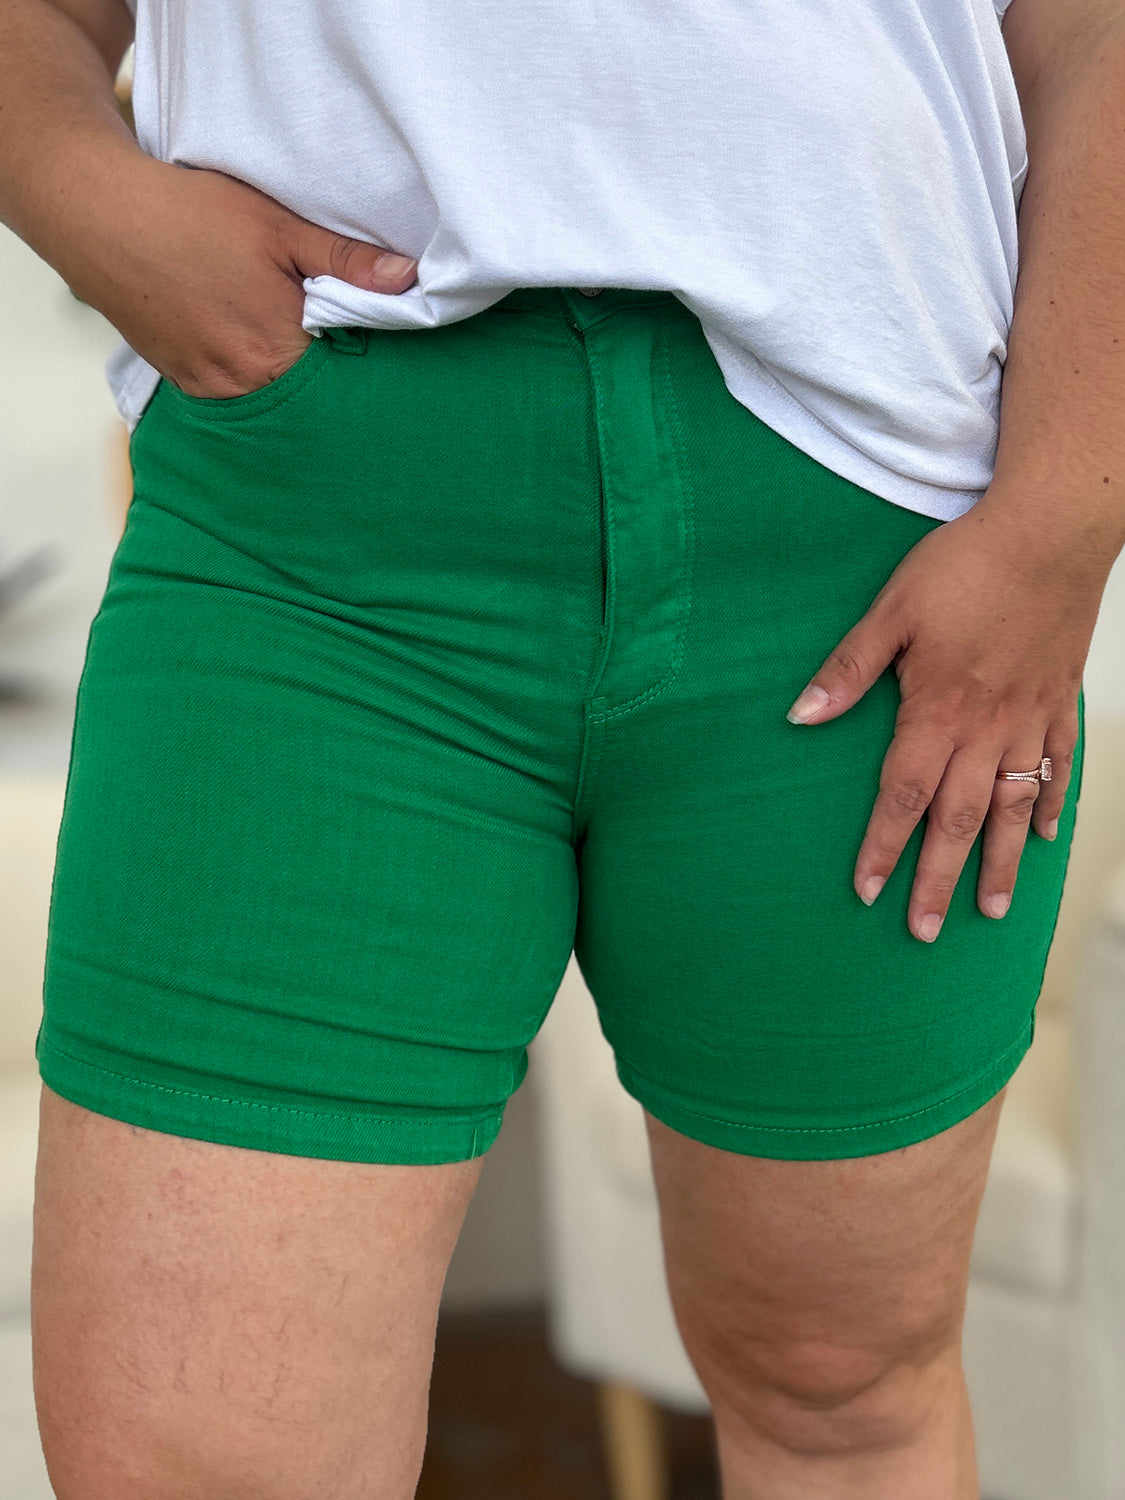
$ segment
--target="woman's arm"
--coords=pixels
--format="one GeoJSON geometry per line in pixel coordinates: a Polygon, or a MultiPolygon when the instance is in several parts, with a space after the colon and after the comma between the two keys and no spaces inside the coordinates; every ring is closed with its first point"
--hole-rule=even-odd
{"type": "Polygon", "coordinates": [[[1020,268],[1002,389],[1001,427],[995,474],[984,503],[1003,512],[1014,527],[1055,533],[1060,547],[1084,549],[1110,563],[1125,545],[1125,0],[1012,0],[1003,25],[1028,137],[1029,167],[1020,206],[1020,268]]]}
{"type": "Polygon", "coordinates": [[[969,512],[927,534],[904,558],[863,618],[841,639],[789,712],[793,722],[816,725],[847,711],[892,664],[902,695],[893,738],[882,765],[879,791],[854,870],[854,890],[869,904],[876,898],[924,814],[927,824],[909,901],[909,929],[923,941],[935,940],[971,847],[983,829],[983,853],[976,900],[982,913],[1000,919],[1009,907],[1029,827],[1047,839],[1055,837],[1069,782],[1078,731],[1077,698],[1105,583],[1125,538],[1125,17],[1125,0],[1011,0],[1004,31],[1029,135],[1029,169],[1020,209],[1020,271],[1002,391],[1001,434],[993,481],[969,512]],[[1054,780],[1039,784],[997,781],[997,771],[1032,770],[1046,754],[1054,763],[1054,780]]]}
{"type": "Polygon", "coordinates": [[[116,109],[113,80],[132,33],[132,17],[122,0],[4,0],[0,7],[0,218],[63,276],[76,294],[105,315],[137,352],[190,395],[227,397],[263,386],[290,366],[310,342],[301,325],[304,277],[326,273],[376,291],[398,293],[414,282],[415,262],[313,224],[250,185],[217,171],[186,169],[158,161],[143,152],[116,109]]]}
{"type": "Polygon", "coordinates": [[[99,200],[142,164],[144,157],[116,105],[112,84],[133,35],[133,18],[123,0],[7,0],[0,10],[0,219],[66,276],[66,267],[78,258],[84,226],[97,217],[99,200]]]}

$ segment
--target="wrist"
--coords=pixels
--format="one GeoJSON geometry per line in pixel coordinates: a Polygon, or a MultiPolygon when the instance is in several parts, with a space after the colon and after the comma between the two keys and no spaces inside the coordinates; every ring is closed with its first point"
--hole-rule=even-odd
{"type": "Polygon", "coordinates": [[[77,295],[85,297],[99,261],[118,252],[139,204],[149,192],[151,169],[164,166],[145,154],[122,121],[120,127],[94,131],[64,127],[51,132],[37,152],[30,190],[23,195],[18,222],[11,225],[30,247],[58,272],[77,295]]]}
{"type": "Polygon", "coordinates": [[[1093,501],[1076,486],[1071,489],[1053,488],[1048,494],[1028,483],[994,482],[966,515],[974,517],[1002,547],[1014,549],[1022,561],[1052,577],[1067,576],[1077,583],[1086,580],[1103,587],[1125,543],[1125,498],[1111,506],[1099,495],[1093,501]]]}

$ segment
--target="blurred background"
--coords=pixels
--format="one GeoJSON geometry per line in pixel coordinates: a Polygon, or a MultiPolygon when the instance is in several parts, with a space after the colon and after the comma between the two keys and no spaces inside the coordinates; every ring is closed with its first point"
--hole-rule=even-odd
{"type": "MultiPolygon", "coordinates": [[[[557,1500],[718,1500],[710,1422],[665,1301],[657,1222],[640,1107],[621,1090],[573,959],[520,1091],[513,1097],[456,1250],[442,1305],[422,1500],[485,1500],[498,1495],[557,1500]]],[[[977,1238],[966,1328],[966,1361],[976,1412],[982,1477],[989,1500],[1122,1500],[1125,1495],[1125,1104],[1125,565],[1122,561],[1111,580],[1087,669],[1087,769],[1064,902],[1040,1007],[1036,1040],[1010,1089],[977,1238]]],[[[37,1082],[33,1054],[51,867],[85,642],[130,495],[124,431],[112,406],[101,367],[118,335],[12,234],[0,227],[0,1033],[0,1489],[7,1500],[50,1500],[32,1408],[27,1298],[37,1082]]]]}

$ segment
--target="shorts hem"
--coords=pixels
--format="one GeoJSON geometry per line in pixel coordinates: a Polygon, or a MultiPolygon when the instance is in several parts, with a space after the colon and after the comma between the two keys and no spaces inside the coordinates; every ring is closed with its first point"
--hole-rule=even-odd
{"type": "Polygon", "coordinates": [[[83,1059],[46,1040],[41,1030],[36,1052],[41,1080],[55,1093],[87,1109],[131,1124],[173,1135],[239,1147],[314,1158],[386,1164],[442,1164],[482,1156],[495,1141],[504,1112],[424,1118],[403,1113],[388,1116],[365,1111],[360,1104],[347,1113],[206,1093],[132,1076],[83,1059]]]}
{"type": "Polygon", "coordinates": [[[704,1144],[737,1153],[779,1159],[816,1160],[838,1159],[891,1151],[931,1138],[965,1119],[992,1098],[1009,1080],[1032,1043],[1035,1028],[1034,1015],[1017,1041],[969,1084],[930,1106],[888,1119],[853,1125],[822,1126],[781,1126],[731,1120],[709,1115],[684,1103],[678,1096],[622,1060],[616,1060],[617,1075],[624,1088],[656,1118],[681,1133],[704,1144]]]}

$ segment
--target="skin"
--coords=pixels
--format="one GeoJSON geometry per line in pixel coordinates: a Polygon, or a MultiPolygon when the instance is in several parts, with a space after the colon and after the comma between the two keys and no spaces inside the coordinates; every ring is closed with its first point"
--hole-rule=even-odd
{"type": "Polygon", "coordinates": [[[408,1500],[414,1494],[426,1435],[426,1404],[440,1294],[449,1259],[484,1158],[438,1166],[380,1165],[317,1160],[178,1138],[94,1114],[43,1088],[36,1186],[32,1316],[36,1405],[48,1469],[57,1500],[408,1500]]]}
{"type": "Polygon", "coordinates": [[[326,273],[375,291],[399,293],[416,281],[416,262],[313,224],[251,186],[223,173],[162,163],[142,152],[116,109],[111,84],[132,36],[132,18],[121,0],[6,0],[0,12],[3,101],[0,111],[0,217],[61,273],[77,295],[104,314],[140,354],[180,388],[195,396],[229,397],[260,388],[292,366],[312,340],[302,328],[303,277],[326,273]]]}
{"type": "MultiPolygon", "coordinates": [[[[33,1280],[36,1400],[58,1500],[409,1500],[418,1471],[439,1290],[480,1162],[405,1168],[308,1160],[179,1139],[95,1115],[43,1089],[33,1280]]],[[[1028,830],[1049,838],[1066,789],[1075,738],[1077,692],[1104,584],[1125,539],[1125,295],[1117,269],[1125,258],[1125,220],[1118,190],[1125,164],[1125,13],[1119,0],[1014,0],[1004,25],[1033,160],[1020,209],[1021,270],[1008,354],[995,480],[971,512],[924,537],[812,680],[828,697],[809,726],[845,712],[893,661],[903,706],[856,869],[856,891],[889,874],[920,817],[928,820],[908,918],[914,936],[932,941],[924,919],[942,916],[974,836],[985,835],[980,905],[1011,891],[1028,830]],[[1047,752],[1057,777],[1034,796],[994,772],[1032,767],[1047,752]]],[[[959,1357],[971,1242],[1003,1094],[948,1132],[896,1152],[832,1162],[777,1161],[716,1151],[647,1117],[675,1315],[715,1411],[725,1500],[978,1500],[971,1420],[959,1357]]],[[[300,325],[302,276],[326,273],[386,291],[411,285],[414,267],[391,267],[381,249],[332,233],[224,174],[160,164],[141,153],[113,107],[111,82],[133,24],[120,0],[5,0],[0,9],[0,215],[172,382],[194,395],[227,396],[258,388],[290,366],[309,342],[300,325]]]]}
{"type": "Polygon", "coordinates": [[[864,617],[837,643],[789,713],[814,726],[846,713],[892,662],[900,682],[901,706],[870,821],[857,857],[853,883],[862,900],[874,901],[921,817],[928,820],[907,913],[911,933],[933,942],[975,838],[983,833],[978,909],[1001,920],[1015,894],[1018,865],[1029,831],[1053,839],[1069,781],[1078,726],[1077,697],[1104,588],[1125,538],[1125,305],[1120,269],[1125,259],[1125,216],[1119,187],[1125,172],[1125,7],[1120,0],[1012,0],[1003,28],[1027,131],[1030,165],[1019,210],[1020,268],[1003,382],[1000,437],[993,482],[967,514],[930,533],[905,556],[864,617]],[[1045,753],[1054,761],[1050,783],[996,782],[996,772],[1033,769],[1045,753]]]}
{"type": "Polygon", "coordinates": [[[1003,1098],[1002,1091],[976,1113],[937,1136],[895,1152],[831,1161],[772,1160],[727,1152],[690,1140],[646,1113],[670,1293],[676,1321],[713,1411],[725,1500],[951,1500],[979,1500],[973,1427],[961,1360],[961,1336],[972,1243],[1003,1098]]]}

